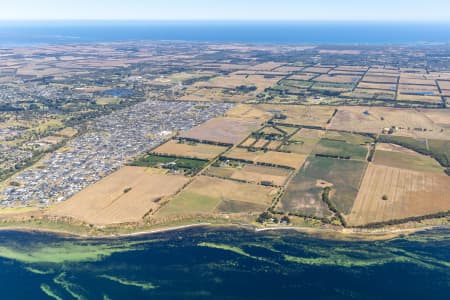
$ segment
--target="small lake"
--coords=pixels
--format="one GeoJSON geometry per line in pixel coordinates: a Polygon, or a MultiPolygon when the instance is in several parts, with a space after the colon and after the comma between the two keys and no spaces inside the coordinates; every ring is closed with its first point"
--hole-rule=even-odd
{"type": "Polygon", "coordinates": [[[372,299],[446,299],[450,292],[450,230],[446,229],[430,231],[387,241],[342,241],[315,237],[292,231],[270,232],[258,232],[240,229],[228,229],[193,228],[182,230],[128,238],[94,240],[69,238],[51,234],[7,231],[0,232],[0,285],[2,289],[2,299],[372,299]]]}

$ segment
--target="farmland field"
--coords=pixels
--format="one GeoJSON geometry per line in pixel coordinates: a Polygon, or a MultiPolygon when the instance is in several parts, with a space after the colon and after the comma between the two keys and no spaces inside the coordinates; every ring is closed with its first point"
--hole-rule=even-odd
{"type": "Polygon", "coordinates": [[[177,100],[184,101],[217,102],[223,101],[241,103],[250,100],[253,96],[250,94],[241,93],[235,90],[215,87],[202,88],[192,87],[192,86],[187,88],[184,94],[177,98],[177,100]]]}
{"type": "Polygon", "coordinates": [[[332,70],[332,68],[330,67],[306,67],[306,68],[302,70],[302,72],[311,73],[316,73],[325,74],[332,70]]]}
{"type": "Polygon", "coordinates": [[[450,167],[450,140],[416,139],[408,137],[389,136],[383,135],[380,137],[380,141],[387,143],[391,143],[399,145],[417,151],[417,152],[429,155],[438,161],[441,165],[446,167],[450,167]]]}
{"type": "Polygon", "coordinates": [[[424,102],[434,104],[441,104],[442,100],[440,96],[431,95],[411,94],[398,94],[397,99],[397,101],[407,101],[420,102],[424,102]]]}
{"type": "Polygon", "coordinates": [[[429,95],[436,95],[440,93],[435,85],[416,85],[404,84],[400,84],[398,88],[399,92],[402,93],[408,93],[421,95],[423,93],[429,95]]]}
{"type": "Polygon", "coordinates": [[[227,89],[234,89],[240,86],[255,86],[257,92],[262,92],[266,88],[270,87],[276,84],[282,77],[273,76],[272,78],[268,78],[262,75],[245,75],[231,74],[227,76],[221,76],[213,78],[207,82],[200,82],[196,85],[203,88],[206,87],[222,88],[227,89]]]}
{"type": "Polygon", "coordinates": [[[432,158],[418,153],[411,150],[405,149],[399,152],[397,149],[381,150],[379,145],[377,145],[377,149],[374,156],[374,163],[376,164],[394,167],[416,171],[421,172],[428,172],[443,173],[444,169],[440,166],[438,162],[432,158]]]}
{"type": "Polygon", "coordinates": [[[298,128],[294,127],[284,126],[278,125],[275,127],[285,132],[287,136],[288,135],[291,135],[297,132],[298,130],[298,128]]]}
{"type": "Polygon", "coordinates": [[[227,147],[205,144],[196,143],[182,142],[175,140],[170,140],[164,144],[154,150],[153,153],[164,155],[194,158],[203,159],[209,160],[217,156],[221,153],[227,150],[227,147]]]}
{"type": "Polygon", "coordinates": [[[300,171],[289,184],[285,193],[280,202],[280,207],[286,211],[307,214],[312,214],[319,217],[323,216],[330,215],[326,207],[321,198],[324,187],[331,187],[330,199],[341,213],[349,213],[358,192],[359,186],[367,164],[361,161],[342,160],[327,158],[310,157],[305,163],[303,167],[300,171]]]}
{"type": "Polygon", "coordinates": [[[358,76],[338,75],[330,76],[332,75],[322,75],[318,77],[313,79],[313,81],[321,82],[340,83],[355,83],[361,78],[358,76]]]}
{"type": "Polygon", "coordinates": [[[309,155],[321,138],[326,132],[322,130],[317,130],[302,128],[289,139],[289,144],[282,147],[282,150],[290,151],[296,153],[309,155]]]}
{"type": "Polygon", "coordinates": [[[289,153],[270,151],[249,151],[244,148],[235,148],[229,152],[224,155],[224,157],[232,159],[249,161],[257,163],[262,163],[289,167],[295,169],[297,169],[301,167],[307,156],[302,154],[293,153],[289,153]]]}
{"type": "Polygon", "coordinates": [[[360,82],[358,86],[358,88],[369,89],[375,89],[382,90],[395,91],[397,90],[397,86],[396,84],[382,83],[374,83],[360,82]]]}
{"type": "Polygon", "coordinates": [[[235,118],[245,119],[256,120],[263,122],[268,120],[271,118],[272,114],[262,109],[256,105],[239,104],[227,111],[225,115],[226,117],[235,118]]]}
{"type": "Polygon", "coordinates": [[[254,138],[250,137],[247,139],[242,143],[241,144],[242,147],[249,147],[254,144],[257,140],[254,138]]]}
{"type": "Polygon", "coordinates": [[[234,211],[228,211],[224,208],[234,203],[234,207],[251,208],[250,211],[262,211],[271,205],[273,198],[278,191],[278,188],[268,187],[264,187],[259,185],[243,183],[222,179],[205,176],[199,176],[191,184],[178,195],[173,198],[168,204],[161,208],[157,215],[162,218],[170,216],[208,214],[216,212],[245,212],[245,210],[234,211]]]}
{"type": "Polygon", "coordinates": [[[304,74],[297,74],[289,76],[287,79],[294,80],[306,81],[311,79],[316,76],[318,75],[316,74],[310,74],[306,73],[304,74]]]}
{"type": "Polygon", "coordinates": [[[256,120],[250,120],[234,118],[229,118],[219,117],[221,118],[216,118],[182,133],[180,138],[187,138],[202,141],[209,141],[228,144],[236,144],[241,141],[253,131],[254,131],[260,127],[260,122],[256,120]]]}
{"type": "Polygon", "coordinates": [[[335,140],[326,138],[322,138],[316,146],[313,152],[315,154],[330,156],[334,156],[343,158],[347,158],[361,160],[365,160],[368,152],[368,147],[365,145],[360,145],[351,143],[347,143],[346,141],[335,140]]]}
{"type": "Polygon", "coordinates": [[[386,90],[372,89],[367,89],[357,88],[350,92],[346,92],[341,94],[342,97],[356,98],[360,98],[374,100],[382,99],[383,100],[395,100],[396,95],[395,91],[386,90]]]}
{"type": "Polygon", "coordinates": [[[368,67],[366,66],[356,66],[344,65],[340,65],[342,66],[338,66],[333,70],[344,71],[360,72],[362,73],[366,72],[368,69],[368,67]]]}
{"type": "Polygon", "coordinates": [[[326,139],[341,141],[357,145],[362,145],[374,142],[374,139],[369,136],[345,132],[327,131],[324,137],[326,139]]]}
{"type": "Polygon", "coordinates": [[[280,72],[292,73],[295,72],[299,71],[304,67],[299,67],[290,65],[286,65],[278,67],[273,71],[280,72]]]}
{"type": "Polygon", "coordinates": [[[406,77],[402,75],[400,78],[400,84],[417,85],[431,85],[429,86],[435,85],[435,81],[431,79],[427,79],[423,77],[412,78],[410,77],[406,77]]]}
{"type": "Polygon", "coordinates": [[[438,81],[438,84],[441,89],[446,90],[450,90],[450,81],[438,81]]]}
{"type": "Polygon", "coordinates": [[[450,210],[450,199],[448,195],[448,189],[450,185],[450,177],[443,174],[420,172],[373,164],[370,164],[365,175],[359,192],[351,212],[345,217],[350,225],[361,225],[392,220],[424,215],[450,210]]]}
{"type": "Polygon", "coordinates": [[[450,109],[438,109],[440,110],[432,109],[422,109],[421,112],[423,113],[435,123],[444,128],[447,128],[447,131],[448,129],[450,134],[450,109]]]}
{"type": "Polygon", "coordinates": [[[421,111],[412,109],[397,109],[381,107],[358,107],[340,107],[336,115],[331,122],[329,129],[355,132],[380,133],[385,128],[396,127],[395,135],[407,136],[417,138],[446,139],[450,138],[444,127],[436,123],[421,111]]]}
{"type": "Polygon", "coordinates": [[[283,142],[281,141],[273,141],[269,143],[266,147],[267,149],[276,151],[277,150],[282,146],[283,142]]]}
{"type": "Polygon", "coordinates": [[[317,82],[311,87],[311,91],[312,90],[320,92],[347,92],[352,91],[354,87],[354,83],[341,83],[321,82],[317,82]]]}
{"type": "Polygon", "coordinates": [[[283,63],[273,62],[264,62],[266,63],[261,63],[250,67],[248,68],[249,70],[266,71],[270,71],[275,69],[283,65],[283,63]]]}
{"type": "Polygon", "coordinates": [[[216,176],[234,179],[241,180],[254,183],[259,183],[263,181],[270,182],[277,186],[283,186],[291,172],[290,170],[285,169],[262,166],[248,164],[244,164],[238,167],[216,167],[214,166],[207,170],[209,174],[216,176]]]}
{"type": "Polygon", "coordinates": [[[397,77],[386,76],[382,76],[366,75],[367,76],[363,77],[363,82],[378,83],[384,83],[397,85],[397,77]]]}
{"type": "Polygon", "coordinates": [[[53,215],[67,217],[71,217],[85,222],[99,225],[132,222],[139,222],[145,214],[151,210],[155,210],[158,208],[160,199],[174,194],[184,186],[188,181],[187,177],[176,175],[155,174],[155,172],[147,172],[146,168],[136,167],[125,167],[106,177],[100,181],[86,188],[68,200],[54,206],[49,210],[48,214],[53,215]]]}
{"type": "Polygon", "coordinates": [[[324,127],[328,121],[332,116],[336,108],[329,106],[312,106],[290,105],[267,105],[266,104],[258,106],[266,110],[277,111],[286,116],[286,119],[282,120],[275,120],[276,123],[298,125],[313,126],[324,127]]]}

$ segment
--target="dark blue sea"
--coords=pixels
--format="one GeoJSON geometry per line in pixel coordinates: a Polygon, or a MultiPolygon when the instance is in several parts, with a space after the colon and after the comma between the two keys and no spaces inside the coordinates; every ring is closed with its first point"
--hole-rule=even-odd
{"type": "Polygon", "coordinates": [[[138,40],[155,41],[163,40],[168,41],[229,42],[256,43],[301,44],[400,44],[423,43],[450,43],[450,23],[410,23],[391,22],[387,23],[375,22],[217,22],[136,22],[107,22],[103,21],[69,22],[17,22],[0,22],[0,46],[29,45],[47,43],[78,43],[101,42],[134,41],[138,40]]]}
{"type": "Polygon", "coordinates": [[[385,241],[373,241],[339,240],[332,237],[312,236],[292,231],[270,232],[257,232],[240,229],[218,229],[196,228],[136,237],[94,240],[73,238],[41,233],[0,232],[0,277],[1,299],[167,299],[206,299],[235,300],[312,299],[341,300],[345,299],[372,300],[399,300],[447,299],[450,292],[450,230],[429,231],[385,241]]]}

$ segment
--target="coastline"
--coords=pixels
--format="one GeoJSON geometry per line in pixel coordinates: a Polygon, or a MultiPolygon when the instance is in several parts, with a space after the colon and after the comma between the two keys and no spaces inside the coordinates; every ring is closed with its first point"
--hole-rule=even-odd
{"type": "Polygon", "coordinates": [[[350,228],[337,229],[302,226],[272,226],[260,227],[250,224],[228,224],[201,222],[175,226],[168,226],[157,228],[142,229],[126,233],[114,232],[107,234],[93,234],[79,233],[68,230],[44,227],[20,225],[0,227],[0,232],[10,231],[35,233],[42,233],[60,235],[75,239],[106,239],[121,238],[138,237],[168,232],[181,231],[186,229],[199,228],[204,228],[209,229],[220,228],[229,229],[234,228],[252,231],[256,233],[292,231],[309,235],[325,239],[350,240],[388,240],[396,238],[403,235],[409,235],[425,231],[441,228],[450,228],[449,226],[435,225],[429,225],[421,227],[409,228],[387,228],[372,230],[356,231],[350,228]]]}

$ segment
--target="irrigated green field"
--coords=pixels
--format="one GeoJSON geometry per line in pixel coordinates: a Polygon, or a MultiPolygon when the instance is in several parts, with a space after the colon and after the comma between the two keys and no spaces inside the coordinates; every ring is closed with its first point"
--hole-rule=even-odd
{"type": "Polygon", "coordinates": [[[450,141],[446,140],[427,139],[415,139],[410,137],[390,136],[384,135],[379,137],[379,141],[389,143],[400,145],[406,148],[411,149],[422,154],[429,155],[438,161],[442,166],[446,167],[450,167],[450,141]]]}
{"type": "Polygon", "coordinates": [[[352,159],[359,160],[365,160],[368,152],[368,147],[365,145],[361,145],[348,143],[344,141],[327,139],[328,138],[323,138],[317,145],[312,153],[316,154],[330,156],[334,156],[342,158],[352,159]]]}
{"type": "Polygon", "coordinates": [[[367,156],[368,150],[368,144],[373,143],[374,139],[368,136],[363,135],[344,132],[327,131],[325,135],[314,149],[313,153],[322,155],[331,156],[336,156],[342,158],[361,160],[365,160],[367,156]]]}

